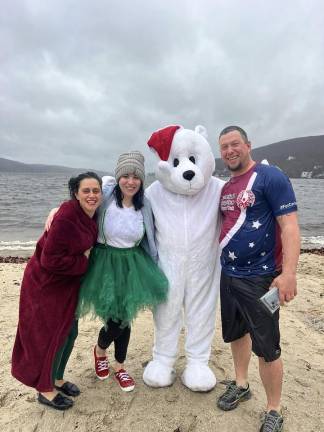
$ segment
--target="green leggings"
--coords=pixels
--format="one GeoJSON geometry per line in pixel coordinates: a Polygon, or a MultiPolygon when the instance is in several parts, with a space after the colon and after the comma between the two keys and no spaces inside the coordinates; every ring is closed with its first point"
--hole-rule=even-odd
{"type": "Polygon", "coordinates": [[[59,380],[63,379],[65,368],[71,354],[74,344],[75,340],[78,335],[78,320],[75,320],[68,336],[60,350],[56,353],[55,358],[53,364],[52,373],[53,385],[55,382],[55,380],[59,380]]]}

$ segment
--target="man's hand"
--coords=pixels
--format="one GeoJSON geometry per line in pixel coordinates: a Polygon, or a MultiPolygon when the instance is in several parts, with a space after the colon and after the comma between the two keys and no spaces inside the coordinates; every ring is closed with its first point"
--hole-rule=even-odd
{"type": "Polygon", "coordinates": [[[294,298],[297,294],[297,287],[296,274],[292,273],[282,273],[274,279],[271,285],[277,287],[279,291],[279,297],[280,303],[282,306],[286,302],[288,302],[294,299],[294,298]]]}
{"type": "Polygon", "coordinates": [[[55,215],[57,212],[59,208],[53,208],[50,212],[46,220],[45,225],[45,231],[49,231],[51,225],[55,215]]]}

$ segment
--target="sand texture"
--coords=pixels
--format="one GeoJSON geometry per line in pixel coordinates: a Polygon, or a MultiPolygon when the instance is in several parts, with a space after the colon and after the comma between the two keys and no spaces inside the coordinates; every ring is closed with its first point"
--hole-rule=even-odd
{"type": "MultiPolygon", "coordinates": [[[[235,411],[223,412],[216,408],[216,400],[226,387],[220,382],[234,377],[230,349],[221,339],[219,313],[217,317],[217,330],[215,335],[210,363],[218,379],[217,385],[213,391],[205,394],[192,392],[182,385],[180,376],[185,364],[183,345],[185,332],[181,334],[179,356],[176,366],[178,378],[172,387],[161,389],[151,389],[142,382],[143,365],[150,359],[153,340],[153,327],[152,316],[149,311],[141,313],[133,327],[127,363],[128,370],[136,380],[137,386],[132,393],[123,393],[111,377],[105,381],[99,381],[94,375],[92,352],[100,325],[100,321],[82,320],[79,327],[79,336],[67,368],[66,378],[79,385],[82,391],[71,410],[61,412],[39,405],[34,389],[26,387],[14,379],[10,373],[11,352],[16,331],[20,285],[25,264],[1,263],[0,268],[1,347],[0,366],[0,430],[7,432],[53,432],[57,431],[98,432],[102,431],[117,432],[209,432],[213,431],[232,432],[258,431],[262,412],[265,404],[265,395],[259,379],[257,358],[253,355],[250,366],[250,384],[253,395],[251,400],[241,404],[235,411]]],[[[324,431],[324,256],[306,253],[301,256],[298,275],[298,296],[290,305],[281,309],[282,356],[284,363],[284,384],[282,402],[285,419],[285,431],[295,432],[300,431],[315,432],[324,431]]]]}

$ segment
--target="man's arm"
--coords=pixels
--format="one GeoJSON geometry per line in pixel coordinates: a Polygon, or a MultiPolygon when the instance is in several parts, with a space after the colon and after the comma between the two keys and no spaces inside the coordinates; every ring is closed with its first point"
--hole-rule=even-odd
{"type": "Polygon", "coordinates": [[[292,300],[297,294],[297,287],[296,276],[298,260],[300,252],[300,234],[297,216],[297,211],[279,216],[276,218],[281,230],[281,236],[283,256],[283,260],[282,273],[273,280],[272,286],[277,286],[279,289],[279,293],[280,303],[283,304],[292,300]]]}

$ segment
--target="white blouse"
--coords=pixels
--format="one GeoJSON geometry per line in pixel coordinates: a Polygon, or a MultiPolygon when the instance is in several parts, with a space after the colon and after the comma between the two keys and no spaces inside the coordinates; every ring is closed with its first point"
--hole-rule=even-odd
{"type": "Polygon", "coordinates": [[[107,244],[114,247],[121,248],[125,248],[134,247],[142,238],[144,234],[144,228],[143,217],[141,211],[136,211],[133,206],[129,208],[125,207],[121,208],[117,206],[117,205],[114,199],[108,207],[104,218],[103,229],[107,244]]]}

